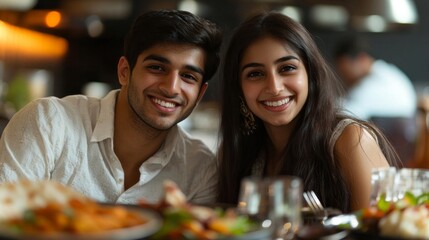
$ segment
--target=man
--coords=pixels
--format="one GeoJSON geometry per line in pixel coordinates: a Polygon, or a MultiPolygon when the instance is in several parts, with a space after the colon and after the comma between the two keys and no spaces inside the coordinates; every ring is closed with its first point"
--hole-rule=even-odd
{"type": "Polygon", "coordinates": [[[401,117],[410,118],[414,116],[416,107],[416,93],[411,81],[399,68],[382,60],[375,60],[368,52],[368,46],[364,39],[353,36],[346,39],[338,45],[335,56],[335,59],[338,72],[343,81],[348,92],[344,104],[345,109],[349,111],[361,119],[368,120],[373,117],[401,117]]]}
{"type": "Polygon", "coordinates": [[[197,203],[211,203],[214,199],[216,180],[216,169],[213,153],[200,141],[192,138],[176,124],[188,116],[201,99],[207,87],[207,82],[216,72],[219,62],[219,51],[222,37],[219,29],[215,24],[184,11],[163,10],[148,12],[140,16],[135,22],[125,39],[124,54],[120,59],[117,67],[118,77],[122,89],[112,91],[102,99],[89,98],[82,95],[68,96],[61,99],[52,97],[37,100],[29,104],[13,117],[3,134],[0,145],[0,181],[12,181],[23,178],[34,179],[52,179],[70,186],[90,197],[99,201],[108,202],[135,203],[140,200],[151,202],[158,201],[162,193],[162,182],[167,179],[173,180],[186,195],[189,201],[197,203]]]}

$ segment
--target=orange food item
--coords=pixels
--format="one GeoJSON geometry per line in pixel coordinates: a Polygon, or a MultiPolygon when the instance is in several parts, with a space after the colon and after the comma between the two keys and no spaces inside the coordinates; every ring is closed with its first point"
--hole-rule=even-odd
{"type": "MultiPolygon", "coordinates": [[[[15,205],[14,212],[10,211],[11,214],[3,216],[1,220],[4,225],[21,233],[28,234],[72,233],[76,234],[104,232],[110,230],[130,227],[145,224],[148,220],[134,212],[130,211],[123,206],[117,205],[106,205],[100,204],[77,193],[64,186],[59,187],[58,183],[54,183],[46,181],[35,183],[31,183],[31,188],[25,187],[29,185],[29,181],[14,183],[22,189],[30,189],[31,193],[27,194],[29,197],[26,205],[15,205]],[[36,188],[49,188],[52,189],[44,194],[39,194],[33,190],[36,188]],[[55,194],[60,194],[65,191],[69,194],[59,198],[55,198],[51,196],[55,194]],[[36,197],[37,201],[30,201],[36,197]],[[63,191],[58,193],[56,189],[63,191]]],[[[9,183],[8,188],[13,185],[9,183]]]]}

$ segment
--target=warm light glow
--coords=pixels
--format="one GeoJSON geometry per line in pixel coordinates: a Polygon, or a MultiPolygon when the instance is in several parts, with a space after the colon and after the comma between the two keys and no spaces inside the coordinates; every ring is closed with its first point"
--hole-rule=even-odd
{"type": "Polygon", "coordinates": [[[48,27],[53,28],[57,26],[58,26],[61,21],[61,14],[57,11],[51,11],[47,13],[45,17],[45,23],[48,27]]]}
{"type": "Polygon", "coordinates": [[[4,22],[0,21],[0,60],[4,58],[23,58],[46,59],[58,59],[64,56],[68,48],[68,44],[66,40],[62,38],[14,26],[4,22]]]}

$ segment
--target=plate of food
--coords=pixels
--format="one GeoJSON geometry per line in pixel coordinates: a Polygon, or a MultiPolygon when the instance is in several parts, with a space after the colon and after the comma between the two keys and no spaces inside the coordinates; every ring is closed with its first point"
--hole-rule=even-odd
{"type": "Polygon", "coordinates": [[[59,183],[51,181],[31,181],[25,180],[11,183],[4,183],[0,185],[0,239],[78,239],[92,240],[99,239],[124,240],[139,239],[151,236],[162,227],[162,219],[160,215],[152,210],[130,205],[103,204],[92,200],[59,183]]]}
{"type": "Polygon", "coordinates": [[[325,227],[329,227],[345,229],[349,230],[351,236],[357,239],[367,239],[390,240],[410,239],[414,240],[429,239],[429,193],[415,194],[406,191],[404,195],[400,200],[394,201],[388,201],[382,195],[375,205],[350,214],[339,215],[328,219],[323,222],[325,227]]]}
{"type": "Polygon", "coordinates": [[[223,205],[214,205],[208,206],[194,205],[187,202],[185,196],[173,181],[164,181],[164,196],[158,203],[154,204],[141,201],[139,205],[145,208],[152,209],[163,215],[164,223],[160,230],[151,237],[151,239],[196,239],[219,240],[258,240],[271,239],[270,235],[271,231],[267,228],[263,228],[262,224],[245,215],[240,215],[235,208],[223,205]]]}

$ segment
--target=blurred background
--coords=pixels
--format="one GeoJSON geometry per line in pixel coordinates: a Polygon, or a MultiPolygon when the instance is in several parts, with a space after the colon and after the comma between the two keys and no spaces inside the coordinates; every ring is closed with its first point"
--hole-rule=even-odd
{"type": "MultiPolygon", "coordinates": [[[[374,57],[383,59],[396,65],[410,77],[419,96],[429,91],[429,66],[426,58],[429,53],[429,1],[425,0],[0,0],[0,109],[2,117],[9,118],[18,110],[32,99],[45,96],[56,96],[61,97],[71,94],[84,94],[101,98],[110,89],[118,88],[116,73],[116,64],[122,52],[123,37],[136,17],[142,12],[153,9],[177,9],[186,10],[209,19],[220,25],[225,30],[225,44],[234,27],[246,17],[260,11],[275,10],[283,13],[302,23],[312,34],[327,60],[333,61],[334,46],[341,37],[350,32],[357,32],[369,39],[374,57]]],[[[211,82],[203,101],[191,118],[182,124],[189,129],[199,129],[195,132],[206,139],[210,146],[215,146],[213,135],[216,131],[218,91],[217,76],[211,82]]]]}

